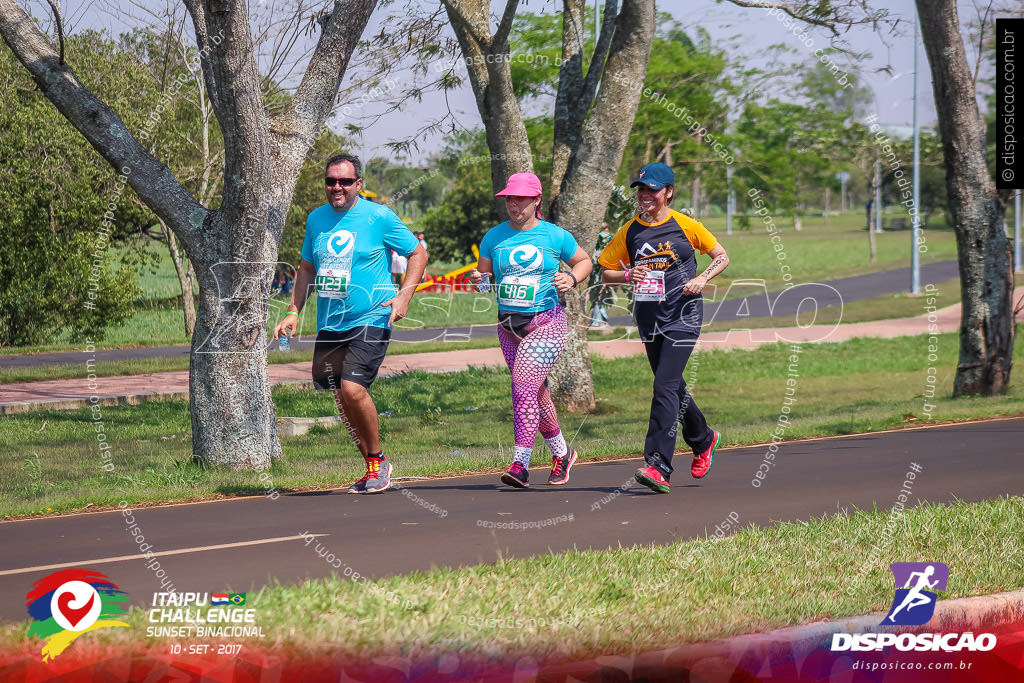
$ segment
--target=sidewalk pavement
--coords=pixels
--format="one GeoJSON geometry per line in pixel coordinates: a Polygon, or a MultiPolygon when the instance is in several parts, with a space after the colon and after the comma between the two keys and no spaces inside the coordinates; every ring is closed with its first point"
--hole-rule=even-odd
{"type": "MultiPolygon", "coordinates": [[[[188,370],[96,378],[90,381],[86,375],[83,352],[82,378],[6,384],[0,385],[0,415],[43,409],[63,410],[80,408],[98,401],[102,405],[136,404],[152,400],[188,399],[188,370]]],[[[746,330],[736,329],[725,332],[711,332],[700,335],[700,347],[716,349],[753,348],[762,344],[779,342],[794,343],[837,342],[859,337],[892,337],[959,330],[961,305],[957,304],[932,313],[914,317],[858,323],[746,330]]],[[[441,372],[462,370],[468,367],[499,366],[505,364],[499,347],[478,349],[393,355],[385,358],[380,371],[381,377],[413,370],[441,372]]],[[[268,373],[272,384],[311,384],[309,361],[268,365],[268,373]]],[[[590,352],[609,359],[643,353],[643,346],[636,340],[590,341],[590,352]]],[[[1016,295],[1018,307],[1024,302],[1024,290],[1016,295]]],[[[1024,320],[1022,313],[1017,320],[1024,320]]]]}

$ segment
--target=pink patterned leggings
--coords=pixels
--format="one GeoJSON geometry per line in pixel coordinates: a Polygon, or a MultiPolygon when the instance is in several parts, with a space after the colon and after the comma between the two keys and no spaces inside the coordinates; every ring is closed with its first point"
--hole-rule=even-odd
{"type": "MultiPolygon", "coordinates": [[[[514,436],[516,446],[532,448],[538,429],[544,438],[552,438],[560,432],[556,411],[546,384],[547,377],[564,348],[567,336],[567,323],[565,311],[557,304],[554,308],[536,314],[525,324],[511,324],[514,333],[501,324],[497,327],[500,345],[511,375],[512,385],[514,436]]],[[[513,314],[513,319],[518,322],[528,319],[528,315],[513,314]]],[[[500,313],[503,318],[508,314],[500,313]]]]}

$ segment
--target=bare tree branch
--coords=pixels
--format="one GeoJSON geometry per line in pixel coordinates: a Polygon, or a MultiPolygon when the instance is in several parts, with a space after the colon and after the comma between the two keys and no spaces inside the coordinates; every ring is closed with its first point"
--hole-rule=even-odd
{"type": "Polygon", "coordinates": [[[992,9],[993,3],[991,0],[982,14],[981,12],[978,40],[978,47],[976,61],[972,79],[972,83],[976,89],[981,64],[983,57],[987,19],[992,9]]]}
{"type": "Polygon", "coordinates": [[[128,168],[127,181],[140,197],[184,239],[200,240],[202,220],[207,212],[170,173],[169,169],[147,152],[131,134],[124,123],[111,109],[84,86],[69,67],[60,64],[58,56],[32,20],[13,0],[0,0],[0,34],[18,59],[30,73],[39,88],[64,116],[116,170],[128,168]],[[180,216],[189,216],[189,221],[182,221],[180,216]]]}
{"type": "Polygon", "coordinates": [[[376,4],[376,0],[336,0],[333,10],[327,19],[319,41],[311,58],[306,72],[286,110],[274,118],[271,127],[275,135],[284,136],[280,141],[290,154],[299,154],[298,163],[304,157],[330,112],[352,53],[358,41],[359,33],[353,34],[347,27],[353,24],[365,26],[376,4]]]}
{"type": "Polygon", "coordinates": [[[461,28],[480,50],[489,44],[489,27],[486,22],[481,22],[478,16],[469,17],[463,11],[465,4],[456,0],[441,0],[446,9],[453,28],[458,35],[461,28]]]}
{"type": "Polygon", "coordinates": [[[601,30],[595,48],[594,54],[587,73],[583,89],[583,95],[587,102],[592,102],[602,75],[614,33],[616,24],[615,20],[617,5],[617,0],[606,0],[603,13],[601,30]]]}
{"type": "MultiPolygon", "coordinates": [[[[265,115],[261,81],[252,49],[248,15],[242,2],[231,12],[218,10],[215,0],[205,0],[200,7],[197,0],[184,0],[197,28],[197,43],[203,46],[201,52],[210,56],[203,63],[210,98],[224,138],[225,164],[222,210],[239,211],[247,202],[256,201],[261,190],[251,172],[264,177],[268,168],[254,168],[248,161],[259,157],[252,150],[270,148],[270,138],[265,115]],[[219,87],[228,83],[231,87],[219,87]]],[[[229,221],[236,217],[228,216],[229,221]]]]}
{"type": "Polygon", "coordinates": [[[814,16],[811,16],[797,10],[785,3],[777,2],[763,2],[756,0],[727,0],[733,4],[741,7],[767,9],[777,9],[796,19],[803,21],[810,24],[826,28],[830,30],[834,36],[839,36],[839,31],[834,27],[834,22],[814,16]]]}
{"type": "Polygon", "coordinates": [[[65,65],[65,45],[63,27],[60,12],[53,0],[47,0],[48,3],[54,15],[59,43],[59,65],[65,65]]]}
{"type": "Polygon", "coordinates": [[[492,44],[493,48],[497,49],[506,44],[510,33],[518,5],[518,0],[507,0],[503,14],[497,29],[492,38],[492,44]]]}

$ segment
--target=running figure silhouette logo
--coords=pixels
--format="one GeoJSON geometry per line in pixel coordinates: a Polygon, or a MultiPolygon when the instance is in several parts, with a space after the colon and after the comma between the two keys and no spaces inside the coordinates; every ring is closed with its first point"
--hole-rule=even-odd
{"type": "Polygon", "coordinates": [[[923,625],[932,618],[938,597],[937,591],[945,591],[950,570],[946,564],[937,562],[917,562],[915,563],[894,563],[889,566],[894,575],[896,588],[893,604],[881,625],[923,625]]]}

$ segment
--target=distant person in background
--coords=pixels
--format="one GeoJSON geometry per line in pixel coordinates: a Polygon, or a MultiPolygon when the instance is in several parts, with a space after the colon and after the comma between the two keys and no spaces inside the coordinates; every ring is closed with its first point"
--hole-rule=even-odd
{"type": "Polygon", "coordinates": [[[570,452],[559,426],[556,410],[547,386],[547,377],[562,351],[567,340],[567,320],[558,295],[567,292],[589,276],[592,267],[589,257],[577,244],[572,234],[557,225],[541,220],[542,185],[538,177],[531,173],[515,173],[496,196],[504,197],[509,220],[490,229],[481,241],[478,266],[469,272],[470,282],[480,285],[483,273],[491,275],[497,286],[499,342],[512,378],[514,442],[514,462],[501,478],[502,482],[515,488],[527,488],[531,453],[539,430],[553,455],[548,485],[562,485],[569,481],[569,472],[578,457],[577,451],[570,452]],[[560,262],[567,263],[571,271],[559,272],[560,262]]]}
{"type": "Polygon", "coordinates": [[[707,424],[705,417],[687,390],[683,375],[686,364],[698,340],[703,312],[701,293],[709,280],[724,270],[730,262],[726,250],[701,223],[668,207],[674,195],[674,173],[668,165],[658,162],[644,166],[632,187],[636,187],[640,212],[616,233],[600,256],[604,282],[611,284],[630,283],[634,285],[634,316],[654,377],[649,426],[643,452],[646,465],[635,472],[636,481],[660,493],[669,493],[676,438],[676,421],[681,423],[684,440],[694,453],[691,469],[692,477],[700,479],[709,472],[721,435],[707,424]],[[697,251],[711,256],[712,263],[698,275],[697,251]]]}
{"type": "Polygon", "coordinates": [[[602,326],[607,325],[608,318],[605,308],[606,300],[611,288],[603,283],[602,278],[603,267],[599,264],[598,259],[604,248],[610,243],[612,236],[609,227],[606,223],[598,234],[595,251],[592,261],[593,269],[589,283],[589,293],[592,307],[591,326],[602,326]]]}
{"type": "MultiPolygon", "coordinates": [[[[414,234],[418,241],[420,246],[426,251],[428,250],[428,246],[427,242],[425,238],[425,233],[421,231],[414,234]]],[[[427,275],[425,272],[424,275],[421,279],[421,282],[425,282],[427,275]]]]}
{"type": "Polygon", "coordinates": [[[397,251],[393,251],[391,259],[391,269],[392,277],[396,286],[401,287],[403,283],[408,266],[408,259],[397,251]]]}

